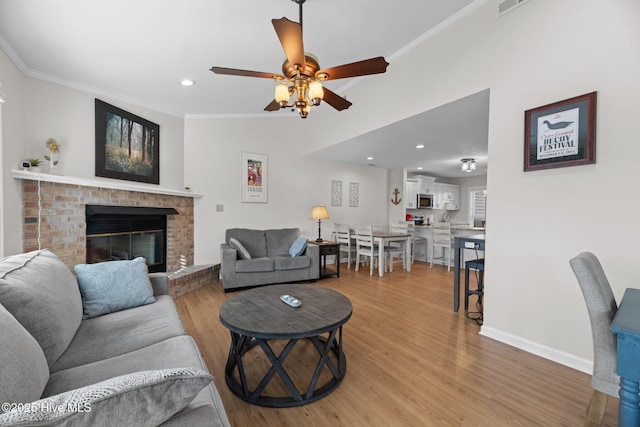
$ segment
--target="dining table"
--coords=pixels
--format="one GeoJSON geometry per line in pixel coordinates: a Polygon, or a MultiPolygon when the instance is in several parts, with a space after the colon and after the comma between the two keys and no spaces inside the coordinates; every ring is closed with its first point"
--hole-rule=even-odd
{"type": "Polygon", "coordinates": [[[411,234],[395,233],[377,231],[373,231],[372,236],[378,246],[378,267],[379,277],[383,277],[385,268],[380,268],[380,266],[384,266],[384,249],[390,242],[400,242],[403,244],[405,251],[404,260],[403,264],[406,271],[411,272],[411,234]]]}
{"type": "MultiPolygon", "coordinates": [[[[411,241],[412,235],[410,234],[385,232],[386,231],[373,231],[372,236],[378,248],[378,266],[384,266],[384,248],[392,242],[401,242],[405,251],[404,260],[403,264],[406,271],[411,271],[411,241]]],[[[354,243],[356,240],[356,235],[354,230],[350,230],[349,236],[354,243]]],[[[379,269],[378,267],[379,277],[384,277],[384,267],[379,269]]],[[[333,234],[335,241],[335,230],[333,234]]]]}
{"type": "Polygon", "coordinates": [[[467,236],[454,236],[454,247],[455,251],[454,266],[453,302],[453,311],[458,313],[460,301],[460,270],[463,266],[463,253],[464,249],[468,249],[472,250],[481,251],[485,250],[485,234],[477,234],[479,235],[467,236]]]}

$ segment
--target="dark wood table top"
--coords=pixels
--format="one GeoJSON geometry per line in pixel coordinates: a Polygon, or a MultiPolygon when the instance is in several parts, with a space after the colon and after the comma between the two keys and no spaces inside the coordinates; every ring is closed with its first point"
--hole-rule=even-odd
{"type": "Polygon", "coordinates": [[[318,335],[324,332],[330,331],[347,322],[352,313],[352,305],[350,300],[342,294],[336,291],[313,285],[301,284],[284,284],[265,286],[243,291],[226,301],[220,308],[219,316],[223,325],[232,331],[241,334],[258,338],[273,339],[287,339],[309,337],[318,335]],[[302,302],[301,306],[296,308],[290,306],[281,301],[279,297],[286,294],[293,296],[302,302]]]}

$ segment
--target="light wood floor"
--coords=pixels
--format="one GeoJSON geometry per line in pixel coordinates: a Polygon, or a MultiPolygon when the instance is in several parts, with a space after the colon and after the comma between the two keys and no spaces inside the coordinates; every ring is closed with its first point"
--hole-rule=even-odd
{"type": "MultiPolygon", "coordinates": [[[[283,409],[263,408],[242,401],[230,392],[224,380],[224,368],[230,342],[229,332],[219,323],[218,312],[220,305],[236,293],[224,293],[218,284],[205,287],[177,299],[178,308],[188,334],[194,337],[216,382],[232,425],[237,427],[254,426],[458,426],[580,426],[584,423],[586,407],[591,395],[590,376],[479,335],[479,324],[465,317],[463,308],[459,313],[452,312],[452,291],[453,273],[440,266],[431,269],[424,263],[416,262],[410,274],[398,268],[381,279],[377,276],[370,277],[367,268],[356,273],[341,266],[341,277],[319,280],[315,285],[337,290],[349,297],[353,305],[353,316],[344,327],[344,349],[347,359],[347,373],[341,385],[324,399],[301,407],[283,409]]],[[[617,399],[610,398],[602,425],[615,426],[618,421],[617,399]]]]}

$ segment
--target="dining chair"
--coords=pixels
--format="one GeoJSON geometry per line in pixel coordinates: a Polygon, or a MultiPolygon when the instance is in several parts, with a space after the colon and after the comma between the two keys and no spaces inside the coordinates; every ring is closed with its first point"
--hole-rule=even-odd
{"type": "MultiPolygon", "coordinates": [[[[390,242],[390,245],[385,247],[385,251],[387,255],[389,263],[389,271],[392,272],[393,270],[394,259],[401,261],[403,265],[403,269],[407,269],[407,262],[411,262],[406,259],[406,250],[405,248],[406,242],[390,242]]],[[[389,233],[405,234],[409,234],[408,228],[408,224],[390,223],[389,229],[389,233]]]]}
{"type": "Polygon", "coordinates": [[[355,244],[352,242],[352,238],[350,234],[350,229],[348,224],[342,223],[334,223],[335,231],[335,236],[336,242],[340,244],[340,253],[346,252],[347,256],[347,268],[350,269],[352,257],[353,254],[355,259],[357,249],[355,244]]]}
{"type": "Polygon", "coordinates": [[[617,347],[616,335],[609,331],[618,307],[608,280],[600,262],[594,254],[589,252],[583,252],[570,260],[570,264],[581,288],[586,304],[590,319],[593,341],[594,356],[592,382],[593,393],[587,411],[585,426],[597,426],[601,425],[606,407],[608,396],[618,397],[619,383],[619,378],[616,373],[617,347]]]}
{"type": "Polygon", "coordinates": [[[432,253],[430,267],[431,269],[433,266],[433,262],[438,259],[447,260],[448,268],[449,272],[451,268],[452,253],[453,247],[452,241],[451,226],[451,222],[437,222],[432,224],[432,232],[433,236],[432,241],[432,253]],[[436,256],[438,250],[442,250],[442,256],[436,256]]]}
{"type": "MultiPolygon", "coordinates": [[[[413,264],[415,260],[416,253],[416,247],[422,245],[424,246],[424,256],[425,262],[428,262],[428,239],[425,237],[417,235],[415,227],[412,221],[411,222],[400,220],[399,221],[400,224],[408,224],[408,232],[411,236],[411,263],[413,264]]],[[[422,251],[417,253],[422,254],[422,251]]]]}
{"type": "MultiPolygon", "coordinates": [[[[377,256],[377,246],[373,238],[371,225],[363,226],[356,225],[354,226],[356,237],[356,265],[355,270],[358,271],[361,260],[361,257],[369,258],[370,268],[370,275],[373,275],[374,265],[376,264],[377,256]]],[[[378,265],[377,268],[385,268],[386,260],[386,252],[385,254],[385,259],[382,266],[378,265]]]]}

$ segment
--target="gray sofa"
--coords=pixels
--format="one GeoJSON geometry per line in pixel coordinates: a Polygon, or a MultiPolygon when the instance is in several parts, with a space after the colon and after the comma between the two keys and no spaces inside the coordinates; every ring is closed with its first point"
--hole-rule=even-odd
{"type": "Polygon", "coordinates": [[[225,242],[221,244],[221,276],[224,290],[270,284],[315,280],[319,278],[319,249],[318,245],[308,244],[301,255],[293,257],[289,254],[289,250],[300,234],[299,228],[258,230],[239,228],[226,229],[225,242]],[[240,242],[250,255],[250,259],[243,259],[240,252],[229,244],[232,238],[240,242]]]}
{"type": "Polygon", "coordinates": [[[47,250],[41,250],[0,259],[0,402],[7,402],[0,411],[0,425],[28,425],[101,426],[105,425],[168,426],[230,426],[219,394],[193,339],[186,335],[173,300],[168,294],[168,277],[164,274],[150,274],[155,302],[83,320],[83,301],[76,278],[55,254],[47,250]],[[18,422],[20,416],[27,416],[27,421],[18,422]]]}

